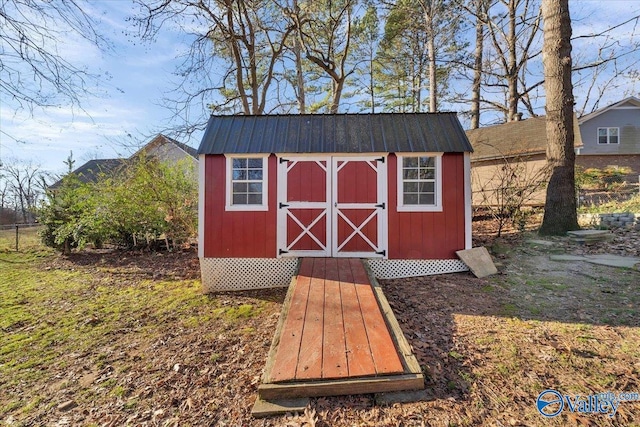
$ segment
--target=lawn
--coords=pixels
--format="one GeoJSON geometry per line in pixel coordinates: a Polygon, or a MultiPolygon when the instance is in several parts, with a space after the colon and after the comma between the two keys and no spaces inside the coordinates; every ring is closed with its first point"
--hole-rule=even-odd
{"type": "MultiPolygon", "coordinates": [[[[613,418],[600,414],[574,414],[566,409],[557,417],[545,420],[534,406],[538,394],[548,388],[572,395],[605,392],[640,392],[640,272],[576,262],[568,264],[548,260],[548,251],[574,253],[587,250],[563,239],[549,239],[549,245],[532,244],[523,236],[488,243],[502,273],[482,280],[467,273],[382,282],[385,292],[424,371],[426,391],[421,402],[388,405],[370,395],[312,399],[306,413],[253,421],[250,412],[284,296],[284,289],[207,296],[202,294],[195,252],[166,253],[90,251],[63,257],[34,247],[21,252],[0,249],[0,421],[13,426],[50,425],[178,425],[182,426],[239,425],[395,426],[550,425],[640,425],[640,403],[622,402],[613,418]]],[[[621,234],[605,249],[630,254],[637,234],[621,234]]]]}
{"type": "MultiPolygon", "coordinates": [[[[21,251],[37,249],[40,249],[40,238],[38,233],[42,227],[37,226],[32,227],[20,227],[18,231],[18,249],[21,251]]],[[[0,229],[0,251],[7,250],[15,250],[16,246],[16,232],[15,228],[11,228],[7,229],[0,229]]]]}

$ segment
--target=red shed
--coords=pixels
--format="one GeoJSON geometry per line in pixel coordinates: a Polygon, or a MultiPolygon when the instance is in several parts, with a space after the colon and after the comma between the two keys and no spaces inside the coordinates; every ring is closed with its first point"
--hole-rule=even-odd
{"type": "Polygon", "coordinates": [[[397,278],[468,270],[466,265],[456,257],[455,251],[471,248],[470,144],[455,113],[427,113],[395,114],[373,114],[234,116],[211,116],[198,151],[200,157],[199,252],[203,284],[206,290],[245,289],[288,285],[296,269],[299,257],[354,257],[366,259],[378,278],[397,278]]]}

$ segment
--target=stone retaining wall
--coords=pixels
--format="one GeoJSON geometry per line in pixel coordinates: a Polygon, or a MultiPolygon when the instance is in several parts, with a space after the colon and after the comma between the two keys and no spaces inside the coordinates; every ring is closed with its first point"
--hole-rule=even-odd
{"type": "Polygon", "coordinates": [[[634,228],[640,231],[640,213],[603,213],[599,214],[578,214],[578,222],[581,227],[593,227],[613,229],[614,228],[634,228]]]}

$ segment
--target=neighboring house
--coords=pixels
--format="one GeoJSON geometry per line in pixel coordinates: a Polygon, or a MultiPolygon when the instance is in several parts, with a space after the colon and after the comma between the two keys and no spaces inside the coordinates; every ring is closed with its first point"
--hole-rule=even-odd
{"type": "MultiPolygon", "coordinates": [[[[474,151],[471,156],[473,206],[497,205],[505,202],[504,197],[524,192],[521,197],[525,198],[523,205],[544,205],[546,192],[545,187],[548,177],[546,165],[546,118],[543,116],[465,131],[474,151]]],[[[574,146],[578,149],[582,144],[577,121],[574,117],[574,146]]]]}
{"type": "Polygon", "coordinates": [[[199,251],[203,284],[206,290],[241,289],[287,286],[297,267],[299,257],[343,257],[366,258],[376,277],[405,277],[467,270],[466,266],[456,257],[456,251],[471,247],[470,160],[471,147],[455,113],[280,115],[272,116],[211,116],[198,151],[200,158],[199,251]]]}
{"type": "Polygon", "coordinates": [[[142,155],[155,158],[161,161],[173,163],[186,159],[188,159],[193,166],[197,166],[198,162],[197,150],[185,144],[179,142],[162,134],[159,134],[129,158],[132,159],[142,155]]]}
{"type": "Polygon", "coordinates": [[[630,168],[632,172],[625,178],[630,182],[637,183],[640,172],[640,99],[632,96],[579,118],[579,123],[582,140],[584,145],[577,151],[576,165],[586,168],[603,168],[610,165],[630,168]]]}
{"type": "MultiPolygon", "coordinates": [[[[159,134],[146,144],[129,158],[111,159],[97,159],[91,160],[76,169],[71,173],[79,177],[80,181],[84,183],[96,183],[101,176],[115,173],[121,168],[140,156],[145,156],[155,158],[163,162],[175,163],[183,160],[188,161],[190,166],[196,167],[198,163],[197,150],[164,135],[159,134]]],[[[63,180],[59,180],[48,188],[54,190],[61,185],[63,180]]]]}

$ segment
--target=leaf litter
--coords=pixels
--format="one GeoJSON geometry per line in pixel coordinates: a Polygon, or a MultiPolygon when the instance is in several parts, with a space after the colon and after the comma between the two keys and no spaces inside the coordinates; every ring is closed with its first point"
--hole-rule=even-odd
{"type": "MultiPolygon", "coordinates": [[[[535,400],[541,391],[552,388],[568,394],[586,394],[610,391],[640,392],[640,272],[584,264],[570,265],[548,261],[548,247],[526,245],[526,235],[511,235],[497,240],[486,238],[478,243],[488,245],[499,264],[500,274],[480,280],[466,273],[381,281],[384,291],[425,374],[426,397],[421,402],[378,405],[373,394],[314,398],[304,412],[257,420],[250,415],[286,290],[280,289],[201,296],[199,289],[197,255],[191,251],[168,254],[92,252],[45,259],[37,268],[49,271],[75,271],[85,275],[80,299],[69,305],[62,295],[51,295],[48,301],[58,307],[46,320],[59,325],[77,316],[76,335],[97,331],[90,346],[75,349],[62,339],[48,344],[59,356],[28,375],[29,367],[16,371],[19,381],[8,380],[7,354],[0,359],[0,389],[0,422],[13,426],[59,425],[130,426],[459,426],[640,425],[640,403],[622,402],[614,419],[601,414],[574,414],[566,410],[557,418],[545,419],[536,411],[535,400]],[[149,301],[145,304],[118,298],[109,310],[96,308],[91,313],[84,304],[105,290],[149,301]],[[189,297],[167,297],[171,293],[189,293],[189,297]]],[[[637,231],[619,231],[607,247],[584,247],[553,237],[554,247],[568,253],[592,253],[603,252],[636,255],[637,231]]],[[[4,341],[33,324],[25,321],[4,330],[4,341]]]]}

